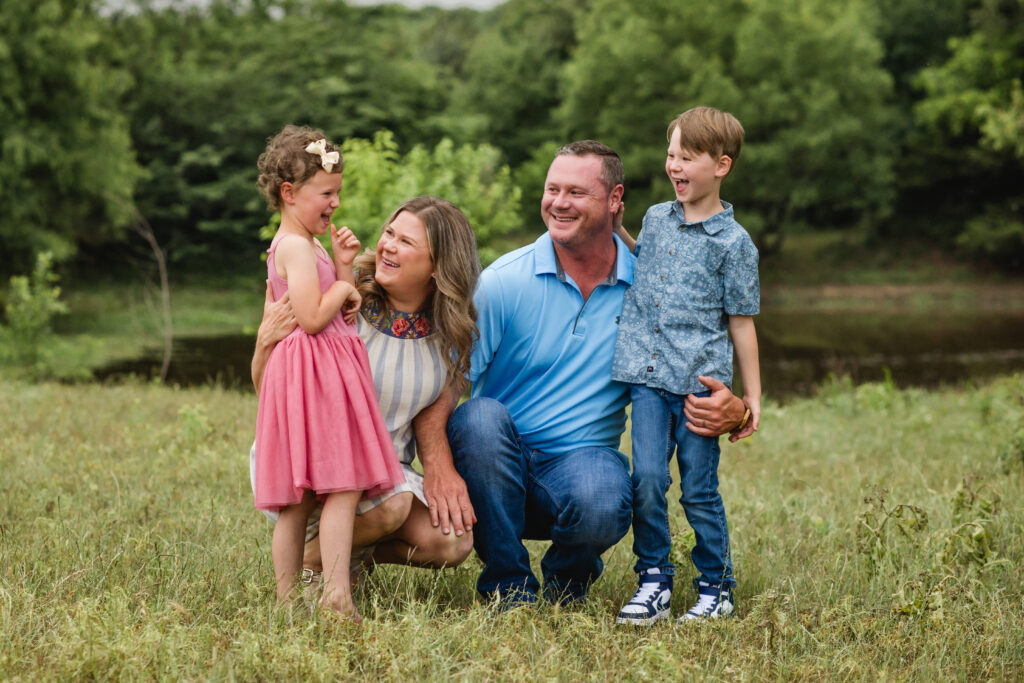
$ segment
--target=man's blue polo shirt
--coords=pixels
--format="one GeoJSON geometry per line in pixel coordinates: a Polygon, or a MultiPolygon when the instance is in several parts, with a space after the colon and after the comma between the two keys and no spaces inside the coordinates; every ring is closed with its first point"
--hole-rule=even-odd
{"type": "Polygon", "coordinates": [[[480,337],[473,350],[471,364],[472,397],[490,397],[505,405],[527,447],[555,454],[586,446],[618,447],[625,422],[625,408],[629,397],[627,385],[611,381],[610,372],[623,296],[632,281],[635,258],[616,236],[617,255],[614,269],[607,281],[594,289],[586,303],[576,283],[561,268],[547,232],[531,244],[503,256],[482,272],[475,296],[480,337]]]}

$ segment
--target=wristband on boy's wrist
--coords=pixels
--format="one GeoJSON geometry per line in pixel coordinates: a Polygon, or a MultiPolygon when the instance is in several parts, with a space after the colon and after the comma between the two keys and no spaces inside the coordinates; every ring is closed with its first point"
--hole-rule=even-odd
{"type": "Polygon", "coordinates": [[[752,414],[750,408],[747,406],[744,415],[741,421],[734,431],[739,431],[743,429],[749,420],[752,414]]]}

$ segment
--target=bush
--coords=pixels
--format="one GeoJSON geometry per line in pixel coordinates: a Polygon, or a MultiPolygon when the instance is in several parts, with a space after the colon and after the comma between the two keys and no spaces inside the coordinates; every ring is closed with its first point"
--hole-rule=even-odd
{"type": "Polygon", "coordinates": [[[56,285],[60,277],[51,271],[53,257],[51,252],[42,252],[37,255],[35,268],[30,276],[20,275],[11,277],[5,308],[6,324],[0,326],[0,364],[14,366],[17,373],[23,373],[36,380],[51,375],[53,355],[50,345],[52,338],[51,322],[54,316],[68,312],[66,304],[59,300],[60,287],[56,285]]]}

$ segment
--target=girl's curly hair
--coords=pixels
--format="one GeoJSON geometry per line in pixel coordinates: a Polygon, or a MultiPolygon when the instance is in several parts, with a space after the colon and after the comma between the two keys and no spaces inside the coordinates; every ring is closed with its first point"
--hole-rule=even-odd
{"type": "MultiPolygon", "coordinates": [[[[260,156],[257,163],[260,172],[257,183],[271,210],[276,211],[282,209],[281,186],[287,182],[299,187],[314,176],[318,171],[323,169],[319,155],[304,150],[312,142],[326,138],[325,134],[317,129],[288,124],[276,135],[268,140],[266,149],[260,156]]],[[[340,149],[328,141],[326,145],[326,152],[338,151],[339,161],[329,173],[342,173],[344,164],[340,149]]]]}

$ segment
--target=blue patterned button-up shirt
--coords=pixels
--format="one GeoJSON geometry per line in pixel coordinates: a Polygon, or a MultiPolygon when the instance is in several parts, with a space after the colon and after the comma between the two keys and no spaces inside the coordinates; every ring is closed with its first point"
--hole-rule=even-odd
{"type": "Polygon", "coordinates": [[[729,315],[756,315],[759,310],[758,252],[748,234],[734,219],[732,205],[722,201],[724,210],[702,222],[686,223],[681,203],[673,201],[652,206],[644,217],[636,248],[637,262],[633,283],[625,295],[618,331],[612,368],[612,379],[659,388],[681,395],[707,390],[696,378],[701,375],[715,377],[731,387],[733,348],[727,329],[729,315]]]}

